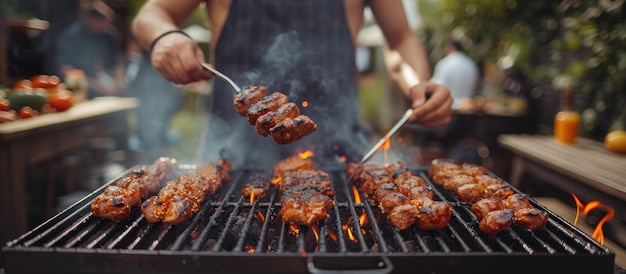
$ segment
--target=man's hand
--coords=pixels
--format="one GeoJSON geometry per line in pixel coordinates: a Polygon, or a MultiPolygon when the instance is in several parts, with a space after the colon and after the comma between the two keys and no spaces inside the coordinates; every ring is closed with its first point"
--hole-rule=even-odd
{"type": "Polygon", "coordinates": [[[453,102],[449,89],[445,86],[429,82],[423,82],[411,88],[409,92],[409,99],[413,102],[412,107],[414,111],[409,120],[410,123],[418,124],[429,127],[432,127],[444,125],[450,122],[453,111],[451,107],[453,102]],[[431,94],[427,101],[426,96],[427,91],[431,94]]]}
{"type": "Polygon", "coordinates": [[[151,61],[154,67],[168,80],[177,84],[185,84],[202,80],[210,79],[215,75],[201,67],[200,63],[205,61],[204,55],[197,43],[184,34],[178,33],[173,33],[165,36],[158,40],[154,46],[151,55],[151,61]]]}

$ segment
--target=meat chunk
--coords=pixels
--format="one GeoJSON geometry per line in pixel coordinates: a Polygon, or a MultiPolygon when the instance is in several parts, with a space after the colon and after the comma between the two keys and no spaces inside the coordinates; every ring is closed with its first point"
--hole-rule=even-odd
{"type": "Polygon", "coordinates": [[[504,209],[502,210],[497,210],[489,212],[479,223],[479,229],[484,232],[490,235],[494,235],[503,230],[508,229],[512,225],[513,221],[514,214],[512,210],[508,209],[504,209]]]}
{"type": "Polygon", "coordinates": [[[415,223],[417,219],[419,214],[419,210],[412,204],[408,203],[408,204],[399,205],[393,208],[389,213],[387,217],[390,223],[395,227],[401,230],[405,230],[409,228],[413,224],[415,223]]]}
{"type": "Polygon", "coordinates": [[[282,121],[274,127],[270,129],[270,133],[277,144],[288,144],[292,143],[301,139],[305,136],[310,134],[317,130],[317,126],[308,116],[302,115],[297,116],[299,117],[292,118],[288,118],[282,121]]]}
{"type": "Polygon", "coordinates": [[[242,187],[241,192],[243,196],[248,197],[253,195],[254,199],[259,199],[265,196],[269,188],[270,182],[269,178],[259,175],[257,175],[250,178],[246,184],[242,187]]]}
{"type": "Polygon", "coordinates": [[[259,134],[265,137],[269,135],[269,130],[282,121],[288,118],[294,118],[300,115],[300,111],[297,105],[292,102],[288,102],[277,109],[269,112],[260,116],[256,121],[255,127],[255,131],[259,134]]]}
{"type": "Polygon", "coordinates": [[[255,125],[259,117],[269,112],[277,109],[288,102],[288,97],[284,94],[279,92],[275,92],[266,96],[250,105],[247,110],[247,114],[248,120],[251,125],[255,125]]]}
{"type": "Polygon", "coordinates": [[[328,215],[327,211],[334,206],[334,201],[327,196],[322,194],[318,191],[300,186],[301,187],[288,187],[284,189],[281,198],[281,202],[282,206],[280,211],[282,215],[283,222],[295,225],[304,225],[311,226],[316,224],[320,221],[326,219],[328,215]]]}
{"type": "Polygon", "coordinates": [[[127,189],[116,186],[108,186],[102,194],[95,197],[91,205],[91,209],[95,216],[116,221],[120,221],[128,217],[130,214],[132,207],[141,205],[141,198],[138,191],[134,189],[127,189]]]}
{"type": "Polygon", "coordinates": [[[485,198],[478,201],[471,206],[471,210],[476,216],[478,220],[482,220],[485,215],[490,212],[493,211],[506,209],[506,204],[504,200],[497,198],[485,198]]]}
{"type": "Polygon", "coordinates": [[[452,209],[451,205],[446,202],[434,201],[423,206],[419,211],[418,218],[418,227],[423,230],[439,230],[444,228],[448,224],[451,217],[452,209]]]}
{"type": "Polygon", "coordinates": [[[332,181],[328,173],[321,170],[309,169],[303,169],[299,170],[289,170],[284,173],[284,177],[282,181],[281,180],[280,188],[282,192],[286,188],[300,186],[309,188],[317,191],[324,195],[331,196],[335,195],[335,191],[332,185],[332,181]]]}
{"type": "Polygon", "coordinates": [[[548,216],[546,212],[539,210],[535,208],[525,208],[514,212],[514,221],[518,224],[528,229],[532,230],[536,230],[545,228],[545,226],[548,220],[548,216]]]}
{"type": "Polygon", "coordinates": [[[234,106],[237,112],[241,116],[245,116],[248,112],[248,108],[249,106],[265,97],[268,91],[267,87],[256,85],[251,86],[247,87],[243,90],[235,95],[233,99],[234,106]]]}
{"type": "Polygon", "coordinates": [[[455,192],[460,201],[470,205],[478,201],[484,197],[486,192],[485,188],[480,184],[473,183],[471,184],[466,184],[461,186],[457,188],[456,192],[455,192]]]}
{"type": "Polygon", "coordinates": [[[297,155],[295,155],[277,163],[274,167],[274,175],[276,178],[283,177],[285,172],[291,170],[315,169],[315,165],[311,158],[303,158],[297,155]]]}

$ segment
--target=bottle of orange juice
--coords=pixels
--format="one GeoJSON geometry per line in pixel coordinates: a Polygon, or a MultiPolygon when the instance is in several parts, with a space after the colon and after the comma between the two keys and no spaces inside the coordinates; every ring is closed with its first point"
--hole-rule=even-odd
{"type": "Polygon", "coordinates": [[[576,143],[577,138],[579,133],[580,119],[580,114],[573,109],[572,103],[572,99],[573,95],[571,87],[567,87],[562,93],[561,103],[561,107],[560,111],[556,114],[554,124],[554,136],[556,140],[563,143],[572,144],[576,143]]]}

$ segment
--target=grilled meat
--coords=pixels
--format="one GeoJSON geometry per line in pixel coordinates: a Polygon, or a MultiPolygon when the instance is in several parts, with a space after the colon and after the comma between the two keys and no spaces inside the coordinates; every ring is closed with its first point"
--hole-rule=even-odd
{"type": "Polygon", "coordinates": [[[214,165],[213,163],[201,165],[194,171],[182,175],[174,182],[169,182],[159,191],[158,195],[151,197],[142,203],[141,210],[147,221],[151,223],[161,221],[166,224],[179,224],[188,220],[196,213],[200,210],[200,206],[208,195],[212,195],[226,182],[230,179],[230,162],[223,160],[214,165]]]}
{"type": "Polygon", "coordinates": [[[514,214],[512,210],[508,209],[504,209],[502,210],[498,210],[492,211],[488,213],[483,217],[479,223],[480,230],[490,235],[494,235],[503,230],[507,229],[511,226],[513,222],[513,218],[514,214]]]}
{"type": "Polygon", "coordinates": [[[151,166],[132,171],[116,181],[111,185],[106,187],[102,194],[98,195],[92,202],[91,209],[94,215],[98,217],[119,221],[125,219],[130,215],[132,207],[141,205],[141,199],[146,197],[151,193],[159,189],[163,183],[173,176],[176,170],[175,160],[167,158],[160,158],[154,162],[151,166]]]}
{"type": "Polygon", "coordinates": [[[514,212],[514,221],[518,224],[531,230],[544,229],[548,220],[548,216],[546,212],[535,208],[525,208],[514,212]]]}
{"type": "Polygon", "coordinates": [[[244,197],[249,197],[253,195],[255,199],[260,199],[265,196],[269,188],[270,182],[269,178],[265,176],[258,175],[250,178],[246,184],[242,187],[241,192],[244,197]]]}
{"type": "Polygon", "coordinates": [[[275,164],[274,175],[276,178],[280,178],[284,177],[284,173],[289,170],[315,169],[315,165],[313,161],[309,158],[303,158],[297,155],[285,159],[275,164]]]}
{"type": "Polygon", "coordinates": [[[284,177],[280,185],[281,192],[286,188],[297,186],[301,186],[313,189],[319,192],[324,195],[331,196],[335,195],[335,191],[332,186],[332,182],[329,175],[325,172],[321,170],[307,169],[302,169],[298,170],[289,170],[284,173],[284,177]]]}
{"type": "Polygon", "coordinates": [[[305,185],[301,185],[297,186],[287,186],[282,189],[281,202],[282,206],[280,211],[282,214],[282,218],[283,222],[295,225],[305,225],[309,226],[314,225],[328,217],[328,212],[334,205],[334,201],[327,196],[322,194],[314,188],[309,187],[305,185]]]}
{"type": "Polygon", "coordinates": [[[132,207],[140,206],[141,202],[141,198],[139,192],[135,189],[128,189],[113,185],[105,188],[102,194],[95,197],[91,205],[91,209],[95,216],[116,221],[120,221],[125,219],[130,215],[132,207]]]}
{"type": "Polygon", "coordinates": [[[455,192],[460,201],[467,204],[473,204],[483,198],[485,197],[486,191],[485,187],[480,184],[472,183],[468,184],[464,184],[457,188],[455,192]]]}
{"type": "Polygon", "coordinates": [[[271,94],[266,96],[250,105],[247,110],[247,114],[248,120],[251,125],[255,125],[259,117],[271,111],[276,110],[288,102],[288,97],[284,94],[279,92],[275,92],[271,94]]]}
{"type": "Polygon", "coordinates": [[[405,230],[415,223],[418,218],[420,212],[417,207],[416,207],[410,203],[406,203],[408,204],[403,204],[395,206],[389,213],[387,216],[387,218],[392,225],[397,228],[401,230],[405,230]]]}
{"type": "Polygon", "coordinates": [[[248,113],[248,108],[249,106],[265,97],[268,91],[267,87],[256,85],[251,86],[247,87],[243,90],[234,96],[233,101],[235,108],[239,115],[244,116],[248,113]]]}
{"type": "Polygon", "coordinates": [[[392,193],[397,193],[399,192],[395,184],[393,183],[383,183],[375,190],[374,195],[374,200],[377,201],[381,201],[388,195],[392,193]]]}
{"type": "Polygon", "coordinates": [[[484,198],[474,203],[471,207],[472,213],[473,211],[480,222],[486,214],[493,211],[506,209],[506,204],[504,200],[497,198],[484,198]]]}
{"type": "Polygon", "coordinates": [[[423,205],[419,211],[418,218],[418,227],[423,230],[439,230],[444,228],[448,223],[450,219],[452,211],[451,205],[447,202],[434,201],[423,205]]]}
{"type": "Polygon", "coordinates": [[[310,134],[317,130],[317,126],[308,116],[300,115],[294,118],[287,118],[282,121],[275,126],[270,129],[270,133],[277,144],[288,144],[292,143],[301,139],[305,136],[310,134]]]}
{"type": "Polygon", "coordinates": [[[383,199],[379,201],[379,206],[381,209],[383,213],[389,213],[396,207],[402,205],[409,204],[412,202],[409,198],[402,194],[398,192],[392,192],[384,197],[383,199]]]}
{"type": "Polygon", "coordinates": [[[259,134],[265,137],[269,135],[271,127],[272,128],[282,121],[288,118],[295,118],[300,115],[300,111],[297,105],[292,102],[288,102],[277,109],[269,112],[260,116],[256,121],[255,127],[255,131],[259,134]]]}

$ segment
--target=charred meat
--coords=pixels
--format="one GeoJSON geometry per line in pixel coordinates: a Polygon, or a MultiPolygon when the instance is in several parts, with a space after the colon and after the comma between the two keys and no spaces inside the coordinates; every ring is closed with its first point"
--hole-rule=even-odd
{"type": "Polygon", "coordinates": [[[300,115],[294,118],[287,118],[283,120],[275,126],[270,129],[269,131],[276,143],[281,144],[288,144],[292,143],[301,139],[305,136],[310,134],[317,130],[317,126],[308,116],[300,115]]]}
{"type": "Polygon", "coordinates": [[[300,116],[300,111],[296,104],[292,102],[288,102],[277,109],[269,112],[260,116],[256,121],[255,127],[255,131],[259,134],[265,137],[269,135],[270,129],[274,127],[282,121],[289,118],[294,118],[300,116]]]}
{"type": "Polygon", "coordinates": [[[251,86],[247,87],[243,90],[234,96],[233,101],[235,108],[239,115],[244,116],[248,113],[248,107],[254,103],[260,100],[266,96],[268,91],[267,87],[256,85],[251,86]]]}

